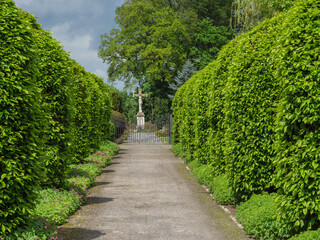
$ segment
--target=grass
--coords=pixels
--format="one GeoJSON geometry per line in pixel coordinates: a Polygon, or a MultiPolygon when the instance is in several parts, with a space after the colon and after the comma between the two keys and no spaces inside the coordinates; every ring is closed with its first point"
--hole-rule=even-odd
{"type": "Polygon", "coordinates": [[[82,164],[74,165],[76,164],[70,165],[70,169],[68,173],[67,183],[65,189],[44,189],[39,192],[35,208],[27,222],[9,235],[4,238],[0,238],[0,240],[30,240],[39,239],[43,240],[48,239],[61,239],[59,226],[67,221],[68,217],[74,213],[80,206],[86,202],[86,197],[90,188],[98,175],[101,174],[101,168],[103,168],[110,164],[111,158],[118,152],[119,148],[116,143],[107,142],[102,143],[100,150],[86,158],[82,164]]]}

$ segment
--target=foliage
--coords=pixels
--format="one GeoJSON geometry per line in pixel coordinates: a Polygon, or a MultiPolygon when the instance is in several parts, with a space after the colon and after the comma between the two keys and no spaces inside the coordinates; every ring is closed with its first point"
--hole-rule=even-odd
{"type": "Polygon", "coordinates": [[[282,26],[282,35],[277,37],[279,40],[276,51],[277,56],[275,65],[277,66],[275,76],[281,83],[282,90],[279,100],[276,123],[275,166],[276,171],[274,179],[275,184],[282,196],[278,199],[281,207],[281,212],[278,217],[286,223],[285,227],[289,226],[293,233],[306,229],[313,229],[320,226],[319,186],[320,150],[320,134],[319,123],[320,101],[319,95],[320,87],[319,83],[320,75],[319,66],[320,60],[318,54],[320,47],[319,43],[320,33],[316,28],[319,28],[320,18],[319,0],[308,0],[299,3],[290,10],[288,15],[282,26]]]}
{"type": "Polygon", "coordinates": [[[67,219],[67,217],[77,210],[81,204],[83,200],[83,195],[79,192],[63,190],[64,189],[46,189],[39,192],[38,202],[35,209],[33,214],[40,217],[45,218],[49,218],[56,222],[59,225],[65,223],[67,219]]]}
{"type": "Polygon", "coordinates": [[[237,207],[236,212],[236,216],[237,220],[241,223],[247,233],[258,239],[271,239],[269,240],[284,239],[290,236],[285,232],[281,232],[279,229],[279,223],[276,221],[275,216],[277,209],[276,198],[276,194],[263,194],[261,195],[253,195],[248,201],[241,204],[237,207]]]}
{"type": "MultiPolygon", "coordinates": [[[[197,70],[194,66],[190,60],[187,60],[183,66],[181,71],[178,71],[177,75],[174,80],[174,82],[175,83],[169,84],[169,88],[175,93],[186,81],[190,79],[190,78],[197,70]]],[[[171,95],[169,96],[171,100],[173,99],[174,95],[171,95]]]]}
{"type": "Polygon", "coordinates": [[[123,114],[126,118],[128,123],[134,123],[136,120],[136,115],[138,111],[138,102],[136,98],[134,96],[133,98],[133,93],[125,91],[124,90],[121,94],[123,101],[123,114]]]}
{"type": "Polygon", "coordinates": [[[283,17],[279,17],[270,21],[266,21],[249,33],[241,36],[237,42],[237,49],[229,65],[228,84],[225,90],[226,99],[224,108],[225,116],[224,122],[225,126],[225,141],[227,154],[226,159],[228,166],[230,169],[231,185],[234,189],[236,198],[238,202],[248,199],[252,193],[260,193],[264,191],[273,190],[269,182],[274,171],[273,160],[274,155],[272,146],[274,142],[274,128],[275,104],[278,99],[280,92],[279,82],[274,77],[271,71],[273,52],[271,49],[279,35],[278,26],[283,17]]]}
{"type": "Polygon", "coordinates": [[[119,147],[116,143],[109,141],[105,141],[100,144],[100,150],[104,152],[110,156],[113,156],[117,154],[120,148],[119,147]]]}
{"type": "Polygon", "coordinates": [[[73,89],[75,101],[75,110],[74,133],[74,140],[72,144],[73,152],[75,151],[74,162],[81,162],[84,157],[97,150],[99,145],[103,140],[111,138],[112,132],[110,128],[111,124],[109,120],[111,116],[111,101],[109,93],[109,88],[103,84],[102,80],[94,75],[85,71],[79,64],[73,62],[73,69],[75,81],[73,89]]]}
{"type": "Polygon", "coordinates": [[[70,169],[68,172],[68,176],[71,177],[75,177],[79,176],[80,177],[84,177],[89,178],[89,180],[93,183],[96,177],[101,174],[101,170],[99,166],[97,164],[91,163],[88,163],[84,164],[79,164],[75,165],[75,164],[70,165],[70,169]]]}
{"type": "Polygon", "coordinates": [[[4,239],[7,240],[32,240],[37,239],[41,240],[54,239],[58,239],[59,236],[60,238],[60,229],[57,225],[56,222],[50,219],[46,218],[42,218],[34,217],[29,220],[25,226],[19,228],[14,231],[8,236],[4,239]]]}
{"type": "Polygon", "coordinates": [[[84,160],[88,163],[93,163],[98,166],[98,167],[103,168],[109,165],[110,163],[111,155],[108,153],[104,151],[98,151],[92,154],[84,160]]]}
{"type": "Polygon", "coordinates": [[[6,240],[19,240],[50,239],[56,239],[60,238],[60,230],[58,226],[66,221],[68,216],[77,210],[86,200],[85,196],[88,194],[88,188],[93,184],[99,168],[102,168],[110,163],[110,157],[116,154],[119,149],[117,145],[111,142],[107,141],[101,145],[100,151],[97,152],[85,160],[91,164],[79,165],[72,165],[69,171],[67,180],[68,186],[68,190],[60,189],[54,189],[50,188],[41,190],[37,194],[36,208],[32,212],[25,224],[21,226],[5,237],[6,240]]]}
{"type": "Polygon", "coordinates": [[[235,204],[236,200],[235,201],[234,193],[229,183],[229,178],[227,174],[223,174],[215,177],[214,178],[210,186],[212,187],[210,189],[213,194],[213,196],[215,200],[218,204],[229,205],[235,204]]]}
{"type": "Polygon", "coordinates": [[[216,58],[218,53],[222,47],[224,45],[228,42],[233,38],[234,34],[233,30],[229,27],[221,26],[215,26],[213,20],[207,18],[202,20],[202,21],[198,23],[197,30],[193,37],[193,42],[192,46],[190,50],[190,57],[195,65],[197,69],[201,70],[216,58]]]}
{"type": "Polygon", "coordinates": [[[110,137],[110,120],[111,105],[108,86],[99,78],[92,74],[85,71],[74,62],[49,32],[41,29],[34,16],[17,8],[12,0],[1,0],[0,9],[0,58],[0,117],[1,121],[0,128],[1,139],[0,146],[0,238],[13,230],[19,225],[24,223],[33,208],[37,190],[42,186],[60,187],[65,185],[69,163],[76,161],[89,155],[89,153],[98,148],[100,142],[110,137]],[[88,137],[84,148],[78,141],[82,135],[88,137]]]}
{"type": "MultiPolygon", "coordinates": [[[[187,58],[187,46],[191,41],[189,25],[184,22],[183,17],[183,13],[176,12],[171,8],[159,4],[155,1],[140,0],[138,1],[125,1],[121,7],[117,8],[115,22],[119,25],[119,29],[112,29],[109,34],[101,35],[101,44],[99,50],[99,55],[109,66],[108,71],[109,79],[112,81],[118,78],[122,79],[129,85],[138,81],[140,86],[147,80],[153,82],[172,81],[180,68],[187,58]]],[[[192,17],[188,16],[188,21],[192,21],[192,17]]]]}
{"type": "Polygon", "coordinates": [[[320,239],[320,229],[314,231],[310,231],[302,232],[302,233],[295,236],[289,239],[292,240],[316,240],[320,239]]]}
{"type": "Polygon", "coordinates": [[[42,165],[40,159],[40,154],[43,144],[43,134],[42,130],[46,124],[42,119],[44,115],[40,100],[40,94],[39,90],[36,86],[36,77],[38,73],[38,68],[34,44],[34,35],[31,22],[25,21],[21,11],[16,8],[13,1],[9,0],[2,0],[0,6],[0,100],[0,170],[0,237],[6,234],[22,223],[34,205],[35,193],[38,188],[42,177],[42,165]]]}
{"type": "Polygon", "coordinates": [[[122,107],[123,105],[122,101],[122,97],[120,93],[118,91],[114,90],[112,91],[111,92],[112,108],[112,110],[118,112],[122,113],[123,111],[122,107]]]}
{"type": "Polygon", "coordinates": [[[115,135],[114,137],[118,139],[124,133],[127,121],[126,120],[125,116],[119,112],[113,111],[112,110],[111,121],[115,128],[115,135]]]}
{"type": "Polygon", "coordinates": [[[289,231],[291,235],[300,231],[317,228],[320,224],[319,219],[318,195],[319,147],[318,127],[319,123],[319,86],[318,56],[319,46],[319,0],[298,1],[290,10],[260,24],[251,31],[239,36],[227,44],[220,52],[218,58],[201,71],[190,78],[177,92],[173,101],[174,113],[174,142],[180,144],[183,151],[199,162],[213,166],[215,174],[226,173],[230,176],[230,185],[234,191],[237,202],[245,201],[253,194],[278,191],[279,208],[277,212],[277,220],[281,225],[281,234],[289,231]]]}
{"type": "Polygon", "coordinates": [[[295,0],[235,0],[232,5],[232,13],[231,19],[233,27],[238,31],[247,31],[255,26],[259,23],[266,19],[270,18],[276,15],[280,12],[288,10],[292,5],[295,0]]]}
{"type": "Polygon", "coordinates": [[[187,165],[190,167],[190,168],[195,177],[200,184],[203,184],[207,186],[211,186],[210,185],[213,181],[213,176],[212,167],[208,166],[210,165],[202,164],[196,160],[192,161],[187,165]]]}
{"type": "MultiPolygon", "coordinates": [[[[43,30],[37,26],[33,28],[36,42],[35,41],[39,61],[38,62],[39,73],[37,75],[37,85],[41,91],[41,97],[42,103],[45,109],[46,117],[43,121],[47,121],[49,126],[45,131],[47,139],[45,143],[46,147],[44,161],[46,168],[46,179],[43,180],[46,185],[63,186],[66,175],[68,163],[72,154],[70,151],[69,146],[72,141],[72,130],[73,112],[72,93],[71,89],[72,79],[72,72],[70,66],[70,61],[69,54],[65,52],[59,42],[52,37],[50,32],[43,30]]],[[[29,14],[25,12],[25,15],[29,16],[29,14]]]]}
{"type": "Polygon", "coordinates": [[[187,0],[185,4],[186,4],[190,7],[195,10],[199,19],[202,20],[207,18],[211,19],[215,22],[217,26],[229,26],[229,22],[231,15],[231,11],[230,11],[232,4],[233,0],[187,0]]]}

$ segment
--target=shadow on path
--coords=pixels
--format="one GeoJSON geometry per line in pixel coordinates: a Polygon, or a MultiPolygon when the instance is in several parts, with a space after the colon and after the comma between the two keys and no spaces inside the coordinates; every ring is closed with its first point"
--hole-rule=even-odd
{"type": "Polygon", "coordinates": [[[110,202],[114,200],[114,198],[110,198],[98,197],[89,197],[91,196],[87,197],[87,200],[86,205],[101,204],[110,202]]]}
{"type": "Polygon", "coordinates": [[[102,236],[105,236],[106,234],[96,230],[91,230],[83,228],[63,228],[61,231],[62,239],[65,240],[90,240],[98,238],[102,236]]]}
{"type": "Polygon", "coordinates": [[[95,182],[92,187],[99,186],[101,186],[111,184],[111,182],[101,181],[97,181],[99,182],[95,182]]]}
{"type": "Polygon", "coordinates": [[[100,172],[104,173],[108,173],[115,172],[115,170],[105,169],[100,172]]]}

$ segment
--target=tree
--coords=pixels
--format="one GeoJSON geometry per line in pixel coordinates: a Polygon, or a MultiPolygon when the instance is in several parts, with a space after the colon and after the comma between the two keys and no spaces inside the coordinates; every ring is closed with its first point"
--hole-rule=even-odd
{"type": "MultiPolygon", "coordinates": [[[[187,60],[183,67],[181,71],[178,71],[178,73],[175,79],[175,83],[169,85],[169,87],[173,92],[174,93],[188,80],[189,80],[192,75],[197,71],[196,67],[194,66],[190,60],[187,60]]],[[[173,99],[174,95],[171,95],[169,96],[171,100],[173,99]]]]}
{"type": "Polygon", "coordinates": [[[280,12],[288,10],[292,5],[295,0],[235,0],[232,6],[232,16],[231,20],[233,28],[239,32],[247,31],[261,22],[265,19],[271,18],[276,15],[280,12]]]}
{"type": "Polygon", "coordinates": [[[99,50],[99,55],[109,66],[108,73],[110,82],[116,79],[123,79],[127,86],[138,82],[140,86],[147,80],[154,82],[165,81],[172,82],[178,71],[187,58],[188,46],[190,46],[192,33],[190,35],[191,22],[196,22],[196,17],[192,16],[187,19],[183,18],[182,14],[168,7],[159,4],[155,1],[141,0],[127,0],[121,7],[117,8],[115,22],[119,25],[118,29],[114,28],[107,34],[101,35],[101,44],[99,50]]]}
{"type": "Polygon", "coordinates": [[[112,106],[112,110],[122,113],[123,111],[123,100],[121,95],[117,89],[112,89],[111,94],[112,106]]]}
{"type": "Polygon", "coordinates": [[[134,123],[136,120],[136,115],[138,111],[138,103],[137,99],[133,97],[133,93],[125,91],[123,91],[122,93],[121,91],[122,101],[122,106],[123,112],[122,112],[125,116],[127,120],[128,123],[134,123]]]}
{"type": "Polygon", "coordinates": [[[230,11],[233,1],[234,0],[187,0],[189,6],[195,10],[199,19],[202,20],[208,18],[212,19],[217,26],[229,26],[230,23],[231,11],[230,11]]]}
{"type": "Polygon", "coordinates": [[[206,18],[201,21],[198,25],[198,29],[194,36],[193,45],[190,51],[190,55],[196,67],[200,70],[202,69],[216,58],[222,46],[229,42],[234,36],[234,31],[230,27],[220,26],[215,26],[213,20],[206,18]]]}

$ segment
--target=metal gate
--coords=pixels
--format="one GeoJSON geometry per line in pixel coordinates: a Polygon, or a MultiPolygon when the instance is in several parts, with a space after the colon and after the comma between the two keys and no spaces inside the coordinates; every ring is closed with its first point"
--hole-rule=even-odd
{"type": "Polygon", "coordinates": [[[137,123],[126,124],[127,139],[123,142],[128,143],[150,143],[167,144],[171,144],[172,140],[172,132],[171,134],[172,126],[172,115],[170,114],[161,118],[151,119],[146,118],[144,127],[137,127],[137,123]]]}

